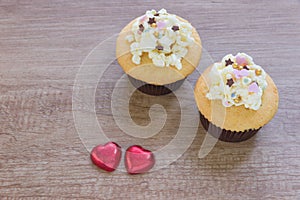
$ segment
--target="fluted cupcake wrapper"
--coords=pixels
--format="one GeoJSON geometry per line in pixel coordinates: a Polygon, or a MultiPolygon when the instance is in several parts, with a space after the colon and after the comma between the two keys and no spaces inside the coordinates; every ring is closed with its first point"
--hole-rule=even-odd
{"type": "Polygon", "coordinates": [[[146,94],[156,96],[165,95],[170,93],[178,89],[183,83],[185,79],[180,80],[173,83],[168,84],[164,85],[159,85],[149,84],[145,82],[134,78],[129,75],[127,75],[130,81],[134,87],[135,87],[140,91],[146,94]]]}
{"type": "Polygon", "coordinates": [[[201,113],[200,111],[200,120],[204,128],[208,133],[222,141],[229,142],[239,142],[244,141],[250,138],[256,134],[260,129],[251,129],[244,131],[233,131],[222,129],[221,128],[216,126],[207,120],[201,113]]]}

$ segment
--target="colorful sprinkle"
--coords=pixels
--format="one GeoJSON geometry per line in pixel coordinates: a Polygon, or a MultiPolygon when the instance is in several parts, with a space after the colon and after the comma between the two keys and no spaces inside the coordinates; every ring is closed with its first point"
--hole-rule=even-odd
{"type": "Polygon", "coordinates": [[[163,46],[159,45],[155,47],[157,48],[155,49],[162,51],[164,49],[163,46]]]}
{"type": "Polygon", "coordinates": [[[234,82],[232,78],[231,79],[227,79],[227,81],[226,86],[227,84],[230,88],[234,83],[234,82]]]}
{"type": "Polygon", "coordinates": [[[166,25],[167,24],[163,21],[159,21],[158,23],[157,21],[157,28],[160,29],[164,29],[166,25]]]}
{"type": "Polygon", "coordinates": [[[251,79],[247,77],[243,77],[242,81],[243,79],[243,84],[246,85],[248,85],[251,81],[251,79]]]}
{"type": "Polygon", "coordinates": [[[241,96],[238,96],[238,97],[234,99],[235,104],[236,103],[238,103],[242,100],[241,96]]]}
{"type": "Polygon", "coordinates": [[[229,107],[230,106],[230,102],[226,101],[224,102],[226,107],[229,107]]]}
{"type": "Polygon", "coordinates": [[[237,56],[236,59],[237,64],[241,66],[243,66],[248,65],[248,62],[246,58],[245,57],[237,56]]]}
{"type": "Polygon", "coordinates": [[[233,93],[231,94],[231,98],[233,98],[237,95],[234,93],[233,93]]]}
{"type": "Polygon", "coordinates": [[[249,74],[248,70],[244,69],[243,68],[240,72],[240,75],[244,77],[244,76],[248,76],[249,74]]]}
{"type": "Polygon", "coordinates": [[[172,29],[174,32],[179,31],[179,26],[173,26],[172,29]]]}
{"type": "Polygon", "coordinates": [[[235,69],[239,69],[239,65],[235,63],[231,66],[235,69]]]}
{"type": "Polygon", "coordinates": [[[259,92],[259,88],[256,82],[253,82],[248,88],[249,93],[250,92],[257,93],[259,92]]]}
{"type": "Polygon", "coordinates": [[[225,60],[225,66],[231,65],[235,62],[232,62],[230,58],[227,60],[225,60]]]}
{"type": "Polygon", "coordinates": [[[243,69],[249,70],[249,69],[246,65],[242,67],[244,68],[243,69]]]}
{"type": "Polygon", "coordinates": [[[145,28],[144,28],[143,24],[140,24],[139,27],[139,31],[143,32],[145,28]]]}
{"type": "Polygon", "coordinates": [[[234,69],[233,72],[234,73],[236,78],[239,79],[245,76],[248,76],[249,74],[248,70],[244,69],[240,70],[234,69]]]}
{"type": "Polygon", "coordinates": [[[148,24],[149,22],[150,26],[151,24],[156,23],[155,18],[154,16],[153,18],[149,18],[148,24]]]}
{"type": "Polygon", "coordinates": [[[156,28],[157,26],[157,24],[156,23],[152,23],[151,26],[152,28],[156,28]]]}
{"type": "Polygon", "coordinates": [[[260,69],[256,69],[255,72],[256,75],[258,76],[262,74],[262,70],[260,69]]]}
{"type": "Polygon", "coordinates": [[[159,13],[155,13],[157,14],[154,14],[154,16],[159,16],[159,13]]]}

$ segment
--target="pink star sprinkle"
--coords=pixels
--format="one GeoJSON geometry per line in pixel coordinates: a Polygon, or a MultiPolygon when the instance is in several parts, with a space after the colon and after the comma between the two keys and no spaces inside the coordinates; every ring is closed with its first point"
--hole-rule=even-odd
{"type": "Polygon", "coordinates": [[[259,92],[259,88],[257,84],[257,82],[256,84],[255,82],[251,84],[248,89],[249,92],[258,93],[259,92]]]}

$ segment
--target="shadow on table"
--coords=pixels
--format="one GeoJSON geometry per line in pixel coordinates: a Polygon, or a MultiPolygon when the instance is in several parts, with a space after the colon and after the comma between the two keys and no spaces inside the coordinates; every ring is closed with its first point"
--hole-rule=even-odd
{"type": "Polygon", "coordinates": [[[193,156],[197,157],[197,160],[195,160],[198,166],[198,168],[206,170],[212,172],[229,172],[241,167],[246,167],[247,163],[253,157],[252,153],[257,144],[257,138],[262,131],[260,131],[255,135],[251,138],[245,141],[236,143],[224,142],[219,140],[210,152],[203,158],[198,158],[198,153],[201,146],[207,133],[204,129],[200,123],[199,125],[197,138],[195,140],[192,146],[192,152],[193,156]]]}

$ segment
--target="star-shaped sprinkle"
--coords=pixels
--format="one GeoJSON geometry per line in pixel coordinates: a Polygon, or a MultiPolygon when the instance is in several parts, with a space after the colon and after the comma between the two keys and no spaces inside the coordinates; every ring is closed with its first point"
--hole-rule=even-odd
{"type": "Polygon", "coordinates": [[[149,18],[148,24],[149,22],[150,26],[151,24],[156,23],[155,18],[154,16],[153,18],[149,18]]]}
{"type": "Polygon", "coordinates": [[[227,81],[226,86],[227,84],[230,88],[234,83],[234,82],[232,78],[231,79],[227,79],[227,81]]]}
{"type": "Polygon", "coordinates": [[[225,64],[226,62],[225,66],[231,65],[235,62],[232,62],[230,58],[227,60],[225,60],[225,64]]]}
{"type": "Polygon", "coordinates": [[[144,27],[143,24],[140,24],[139,27],[139,31],[143,32],[144,31],[144,27]]]}
{"type": "Polygon", "coordinates": [[[163,46],[159,45],[155,47],[157,48],[155,49],[162,51],[164,49],[163,46]]]}
{"type": "Polygon", "coordinates": [[[174,32],[178,31],[179,30],[179,26],[173,26],[172,29],[174,32]]]}
{"type": "Polygon", "coordinates": [[[154,14],[154,16],[159,16],[159,13],[155,13],[157,14],[154,14]]]}

